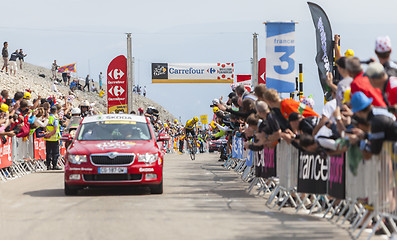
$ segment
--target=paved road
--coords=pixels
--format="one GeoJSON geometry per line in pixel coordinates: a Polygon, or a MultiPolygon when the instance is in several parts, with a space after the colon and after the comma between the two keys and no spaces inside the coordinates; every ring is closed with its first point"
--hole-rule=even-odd
{"type": "Polygon", "coordinates": [[[111,190],[95,189],[82,191],[79,196],[67,197],[63,195],[63,172],[48,172],[31,174],[22,178],[0,184],[0,239],[7,239],[138,239],[237,239],[350,239],[348,232],[324,220],[310,216],[290,214],[269,209],[265,206],[263,198],[250,196],[242,190],[248,185],[240,181],[235,173],[223,169],[217,161],[218,154],[202,154],[193,162],[185,155],[173,154],[165,158],[165,186],[163,195],[150,195],[146,189],[129,190],[123,189],[111,190]]]}

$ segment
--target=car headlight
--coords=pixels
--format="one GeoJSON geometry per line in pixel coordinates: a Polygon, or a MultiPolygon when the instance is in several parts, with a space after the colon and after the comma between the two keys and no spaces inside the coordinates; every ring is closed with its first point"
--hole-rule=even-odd
{"type": "Polygon", "coordinates": [[[68,157],[68,161],[73,164],[80,164],[84,162],[87,162],[87,158],[86,155],[69,155],[68,157]]]}
{"type": "Polygon", "coordinates": [[[142,162],[150,164],[156,162],[158,158],[158,154],[151,154],[145,153],[147,154],[142,154],[138,156],[138,162],[142,162]]]}

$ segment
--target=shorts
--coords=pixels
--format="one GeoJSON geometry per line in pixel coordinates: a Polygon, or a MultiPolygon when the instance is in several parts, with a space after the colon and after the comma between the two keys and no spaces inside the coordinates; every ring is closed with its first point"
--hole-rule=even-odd
{"type": "Polygon", "coordinates": [[[17,69],[17,65],[16,61],[11,61],[9,62],[10,68],[10,70],[12,70],[16,71],[17,69]]]}
{"type": "Polygon", "coordinates": [[[194,137],[196,137],[194,129],[186,129],[186,137],[188,137],[189,133],[194,137]]]}
{"type": "Polygon", "coordinates": [[[8,57],[3,57],[4,65],[7,66],[8,64],[8,57]]]}

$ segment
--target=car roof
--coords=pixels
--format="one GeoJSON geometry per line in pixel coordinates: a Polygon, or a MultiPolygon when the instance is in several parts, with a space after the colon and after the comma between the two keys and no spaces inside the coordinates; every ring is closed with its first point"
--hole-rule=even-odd
{"type": "Polygon", "coordinates": [[[132,114],[104,114],[100,115],[88,116],[84,118],[82,123],[98,122],[105,121],[122,121],[141,122],[146,123],[146,119],[144,116],[140,116],[132,114]]]}

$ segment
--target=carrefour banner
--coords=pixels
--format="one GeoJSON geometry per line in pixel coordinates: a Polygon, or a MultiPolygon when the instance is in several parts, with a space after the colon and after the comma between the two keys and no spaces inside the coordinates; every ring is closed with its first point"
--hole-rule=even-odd
{"type": "Polygon", "coordinates": [[[286,92],[290,93],[295,91],[295,22],[267,22],[266,27],[266,84],[268,88],[273,88],[280,92],[286,92]]]}
{"type": "Polygon", "coordinates": [[[152,63],[152,83],[233,83],[234,73],[234,63],[152,63]]]}

